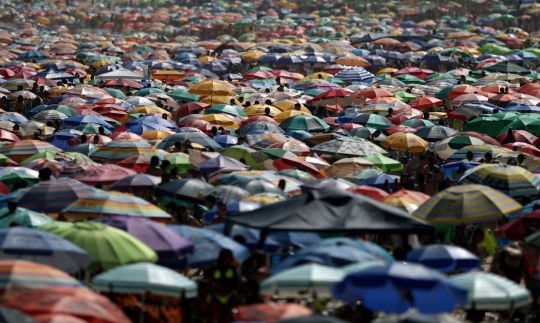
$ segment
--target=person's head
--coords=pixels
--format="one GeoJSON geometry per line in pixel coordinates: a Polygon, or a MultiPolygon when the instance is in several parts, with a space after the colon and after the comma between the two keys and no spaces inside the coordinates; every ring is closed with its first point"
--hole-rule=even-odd
{"type": "Polygon", "coordinates": [[[467,151],[466,154],[466,158],[469,160],[473,160],[474,156],[472,151],[467,151]]]}
{"type": "Polygon", "coordinates": [[[528,204],[532,201],[531,197],[528,195],[524,195],[520,200],[520,204],[524,206],[528,204]]]}
{"type": "Polygon", "coordinates": [[[254,105],[258,105],[261,103],[257,100],[255,100],[254,103],[254,105]]]}
{"type": "Polygon", "coordinates": [[[214,136],[217,135],[218,129],[216,126],[213,126],[211,130],[211,132],[214,136]]]}
{"type": "Polygon", "coordinates": [[[162,119],[168,120],[166,119],[168,119],[168,115],[165,113],[162,114],[162,119]]]}
{"type": "Polygon", "coordinates": [[[46,126],[49,127],[53,127],[53,122],[50,120],[46,122],[46,126]]]}
{"type": "Polygon", "coordinates": [[[227,206],[225,202],[223,201],[219,201],[217,204],[218,213],[218,217],[223,218],[225,218],[227,213],[227,206]]]}
{"type": "Polygon", "coordinates": [[[52,175],[52,171],[50,168],[46,167],[39,170],[39,177],[41,181],[46,181],[50,180],[52,175]]]}
{"type": "Polygon", "coordinates": [[[381,131],[378,129],[374,131],[372,135],[373,138],[377,138],[381,135],[381,131]]]}
{"type": "Polygon", "coordinates": [[[268,99],[269,100],[265,100],[265,104],[268,105],[272,105],[272,101],[268,99]]]}
{"type": "Polygon", "coordinates": [[[430,116],[429,112],[424,112],[423,114],[423,118],[424,120],[428,120],[430,116]]]}
{"type": "Polygon", "coordinates": [[[493,157],[491,153],[490,152],[486,152],[488,153],[485,153],[484,157],[485,163],[488,163],[492,162],[493,157]]]}
{"type": "Polygon", "coordinates": [[[19,189],[27,188],[28,186],[28,182],[24,180],[20,180],[19,183],[19,189]]]}
{"type": "Polygon", "coordinates": [[[219,255],[218,260],[218,266],[225,266],[232,265],[234,262],[234,257],[232,251],[229,249],[222,249],[219,255]]]}
{"type": "Polygon", "coordinates": [[[86,134],[84,134],[79,137],[81,143],[85,143],[87,142],[87,138],[86,134]]]}
{"type": "Polygon", "coordinates": [[[168,172],[169,168],[171,164],[169,160],[163,160],[161,163],[161,167],[164,172],[168,172]]]}
{"type": "Polygon", "coordinates": [[[231,98],[229,103],[231,104],[229,105],[236,105],[236,102],[234,98],[231,98]]]}
{"type": "Polygon", "coordinates": [[[534,204],[532,208],[533,211],[536,210],[540,209],[540,202],[539,204],[538,202],[534,204]]]}
{"type": "Polygon", "coordinates": [[[104,135],[105,133],[104,127],[100,126],[98,129],[98,131],[100,135],[104,135]]]}
{"type": "Polygon", "coordinates": [[[94,135],[93,138],[93,143],[94,145],[98,145],[100,140],[100,137],[98,135],[94,135]]]}
{"type": "Polygon", "coordinates": [[[182,147],[182,143],[177,141],[173,143],[175,144],[174,145],[175,149],[176,149],[180,150],[182,147]]]}
{"type": "Polygon", "coordinates": [[[524,162],[525,158],[524,154],[519,154],[517,157],[517,161],[520,165],[521,164],[524,162]]]}
{"type": "Polygon", "coordinates": [[[509,244],[511,245],[506,245],[501,251],[504,256],[502,257],[502,261],[504,261],[506,265],[507,266],[514,269],[520,268],[523,264],[523,253],[519,245],[515,244],[509,244]]]}
{"type": "Polygon", "coordinates": [[[266,116],[269,116],[270,114],[270,108],[268,107],[267,106],[264,110],[266,116]]]}
{"type": "Polygon", "coordinates": [[[500,109],[496,108],[494,109],[493,110],[493,114],[495,114],[499,112],[499,110],[500,109]]]}
{"type": "Polygon", "coordinates": [[[163,174],[162,172],[161,179],[161,184],[167,183],[171,181],[172,179],[170,174],[164,172],[163,174]]]}
{"type": "Polygon", "coordinates": [[[420,155],[419,158],[420,164],[424,166],[427,165],[428,159],[426,155],[420,155]]]}
{"type": "Polygon", "coordinates": [[[237,99],[238,103],[239,101],[241,105],[244,101],[244,97],[240,97],[237,99]]]}
{"type": "Polygon", "coordinates": [[[295,110],[300,111],[301,109],[301,104],[297,102],[296,104],[295,102],[294,108],[295,110]]]}
{"type": "Polygon", "coordinates": [[[213,196],[210,195],[205,197],[205,206],[210,209],[214,207],[216,204],[216,198],[213,196]]]}
{"type": "Polygon", "coordinates": [[[241,145],[245,143],[245,137],[241,136],[239,137],[238,138],[237,145],[241,145]]]}
{"type": "Polygon", "coordinates": [[[516,159],[512,158],[510,158],[507,162],[508,166],[509,165],[517,166],[517,162],[516,159]]]}
{"type": "Polygon", "coordinates": [[[16,123],[13,127],[13,130],[20,130],[20,126],[17,124],[16,123]]]}
{"type": "Polygon", "coordinates": [[[485,236],[484,231],[480,229],[477,229],[474,233],[473,241],[478,244],[479,243],[480,243],[484,240],[485,236]]]}
{"type": "Polygon", "coordinates": [[[388,110],[388,115],[393,115],[393,108],[388,108],[388,109],[387,112],[388,110]]]}
{"type": "Polygon", "coordinates": [[[17,202],[15,199],[12,199],[8,201],[8,205],[7,206],[10,213],[12,213],[16,212],[18,203],[17,202]]]}
{"type": "Polygon", "coordinates": [[[286,181],[284,179],[280,179],[282,180],[279,180],[278,185],[279,188],[283,191],[285,191],[286,187],[286,181]]]}
{"type": "Polygon", "coordinates": [[[152,156],[150,162],[150,163],[152,167],[156,167],[158,166],[160,162],[159,157],[155,156],[152,156]]]}
{"type": "Polygon", "coordinates": [[[17,101],[19,102],[23,102],[23,97],[24,96],[20,95],[17,97],[17,101]]]}

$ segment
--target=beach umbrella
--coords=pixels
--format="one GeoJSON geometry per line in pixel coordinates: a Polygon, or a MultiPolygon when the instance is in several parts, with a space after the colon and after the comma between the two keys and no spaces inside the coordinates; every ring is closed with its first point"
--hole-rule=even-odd
{"type": "Polygon", "coordinates": [[[428,222],[435,224],[446,224],[450,225],[471,224],[500,219],[506,215],[519,210],[522,208],[516,201],[503,193],[490,187],[479,185],[461,185],[448,188],[438,193],[420,206],[413,214],[415,216],[428,222]]]}
{"type": "Polygon", "coordinates": [[[83,171],[75,175],[74,179],[88,185],[94,185],[98,184],[105,185],[109,185],[114,183],[124,177],[134,175],[137,173],[130,169],[119,166],[118,165],[110,164],[103,165],[97,164],[88,167],[83,171]]]}
{"type": "Polygon", "coordinates": [[[334,297],[350,304],[355,304],[358,300],[362,301],[364,306],[373,311],[382,311],[392,313],[404,313],[414,306],[420,313],[433,314],[448,312],[452,312],[455,308],[464,306],[467,301],[467,290],[440,273],[421,265],[395,262],[391,264],[377,264],[348,275],[331,289],[334,297]],[[408,298],[403,297],[403,290],[407,291],[408,298]]]}
{"type": "Polygon", "coordinates": [[[111,141],[102,146],[100,146],[89,156],[92,160],[96,161],[105,162],[117,162],[133,156],[157,156],[158,154],[157,149],[148,143],[143,141],[132,142],[126,141],[111,141]]]}
{"type": "Polygon", "coordinates": [[[16,286],[20,288],[33,289],[52,287],[66,287],[77,288],[82,287],[81,283],[64,272],[60,270],[47,265],[23,260],[0,260],[0,271],[4,278],[0,286],[0,292],[4,294],[12,289],[16,286]],[[39,276],[34,275],[38,272],[39,276]]]}
{"type": "Polygon", "coordinates": [[[5,260],[25,260],[53,267],[68,273],[74,273],[86,268],[90,261],[90,257],[87,252],[68,241],[56,235],[43,231],[20,227],[11,227],[13,228],[0,229],[0,259],[5,260]],[[16,242],[21,240],[25,240],[24,245],[16,242]]]}
{"type": "MultiPolygon", "coordinates": [[[[2,207],[0,210],[0,228],[6,228],[10,227],[14,223],[15,223],[22,227],[34,228],[49,223],[53,221],[51,218],[44,214],[36,212],[23,208],[19,207],[13,212],[10,211],[8,207],[2,207]]],[[[18,202],[18,199],[14,199],[14,200],[18,202]]]]}
{"type": "Polygon", "coordinates": [[[89,320],[94,320],[106,323],[128,323],[132,321],[113,303],[106,297],[92,292],[83,288],[74,288],[48,287],[39,289],[20,289],[10,290],[8,293],[9,300],[4,303],[5,306],[19,310],[25,313],[30,313],[34,318],[40,322],[55,320],[67,323],[80,323],[89,320]]]}
{"type": "Polygon", "coordinates": [[[238,321],[251,322],[259,322],[274,323],[286,321],[288,319],[302,317],[312,317],[313,311],[310,309],[302,305],[294,303],[260,303],[256,304],[239,306],[237,309],[236,318],[238,321]]]}
{"type": "Polygon", "coordinates": [[[227,157],[219,155],[221,156],[213,158],[207,160],[198,165],[199,170],[203,173],[211,173],[221,170],[219,169],[229,168],[241,170],[242,169],[248,169],[248,166],[232,158],[227,157]]]}
{"type": "Polygon", "coordinates": [[[528,305],[531,301],[531,296],[529,291],[523,287],[506,278],[496,274],[476,271],[457,275],[450,278],[457,284],[468,290],[466,308],[477,310],[506,310],[520,308],[528,305]]]}
{"type": "Polygon", "coordinates": [[[246,259],[248,255],[248,249],[243,246],[232,239],[224,235],[212,230],[207,230],[191,227],[184,225],[168,225],[167,227],[181,236],[192,242],[195,246],[195,252],[194,254],[183,259],[172,261],[162,261],[161,263],[166,266],[170,266],[178,268],[184,267],[188,265],[192,268],[200,268],[210,266],[216,262],[222,249],[230,249],[237,260],[242,261],[246,259]]]}
{"type": "Polygon", "coordinates": [[[132,195],[116,192],[110,192],[99,191],[87,195],[74,202],[61,211],[69,219],[80,220],[103,217],[121,215],[159,219],[171,219],[170,215],[154,205],[141,198],[132,195]]]}
{"type": "Polygon", "coordinates": [[[178,179],[158,186],[156,189],[156,193],[165,196],[193,203],[202,203],[202,193],[209,190],[214,187],[199,179],[178,179]]]}
{"type": "Polygon", "coordinates": [[[67,126],[76,127],[81,125],[92,124],[98,125],[110,131],[114,131],[114,127],[102,118],[96,116],[88,115],[77,115],[79,116],[75,116],[67,118],[62,120],[61,123],[63,126],[67,126]]]}
{"type": "Polygon", "coordinates": [[[206,196],[212,196],[219,200],[228,201],[237,201],[249,196],[251,194],[243,188],[229,185],[220,185],[208,190],[203,194],[206,196]]]}
{"type": "Polygon", "coordinates": [[[286,131],[290,131],[301,130],[312,133],[315,132],[325,132],[329,130],[330,126],[322,120],[317,117],[313,116],[305,115],[299,115],[293,116],[287,119],[280,123],[280,127],[286,131]]]}
{"type": "Polygon", "coordinates": [[[311,151],[321,154],[330,155],[338,155],[354,157],[362,157],[366,156],[379,155],[379,153],[370,145],[365,141],[360,141],[350,140],[346,138],[339,138],[324,142],[311,148],[311,151]]]}
{"type": "Polygon", "coordinates": [[[154,295],[169,297],[177,297],[180,295],[187,298],[192,298],[197,296],[197,284],[188,278],[180,274],[173,270],[154,264],[141,263],[139,264],[131,264],[118,267],[96,276],[92,280],[92,289],[99,292],[112,293],[143,294],[150,292],[154,295]]]}
{"type": "Polygon", "coordinates": [[[540,189],[540,178],[537,177],[532,173],[522,167],[500,164],[483,164],[475,167],[465,172],[465,174],[458,180],[458,185],[475,184],[485,185],[493,188],[505,194],[514,198],[519,198],[526,195],[536,194],[540,189]]]}
{"type": "MultiPolygon", "coordinates": [[[[260,231],[256,229],[248,228],[243,226],[237,225],[233,225],[231,230],[229,234],[233,239],[238,240],[238,238],[242,238],[242,245],[246,246],[250,251],[254,251],[260,249],[267,253],[274,253],[281,249],[283,245],[284,246],[289,246],[289,244],[282,244],[270,236],[266,238],[261,249],[259,246],[260,240],[260,231]]],[[[209,229],[219,233],[225,233],[225,223],[220,223],[222,224],[211,225],[207,227],[209,229]]],[[[245,203],[254,203],[252,202],[242,202],[245,203]]]]}
{"type": "Polygon", "coordinates": [[[49,213],[58,213],[68,205],[89,194],[95,192],[95,189],[73,179],[61,178],[44,181],[33,186],[25,192],[19,201],[19,206],[38,212],[49,213]],[[54,204],[50,202],[54,200],[54,204]]]}
{"type": "Polygon", "coordinates": [[[443,140],[439,141],[433,145],[433,150],[439,157],[443,159],[447,159],[462,148],[472,145],[485,145],[486,143],[479,139],[469,136],[457,135],[443,140]]]}
{"type": "Polygon", "coordinates": [[[424,140],[418,136],[414,134],[408,133],[396,133],[387,137],[381,142],[381,146],[385,148],[403,152],[410,151],[408,152],[414,153],[423,152],[429,148],[429,143],[424,140]]]}
{"type": "Polygon", "coordinates": [[[362,125],[366,127],[369,127],[377,129],[384,129],[388,127],[393,126],[392,122],[385,117],[374,114],[362,113],[353,118],[351,122],[354,123],[362,125]]]}
{"type": "Polygon", "coordinates": [[[150,220],[136,217],[122,216],[124,215],[98,219],[97,221],[127,232],[137,238],[156,252],[160,259],[180,258],[193,253],[194,245],[189,241],[178,235],[167,227],[150,220]]]}
{"type": "Polygon", "coordinates": [[[490,153],[494,156],[496,156],[500,153],[511,153],[512,151],[505,148],[489,145],[481,144],[483,145],[474,145],[466,146],[457,151],[449,157],[448,156],[447,161],[460,161],[466,159],[466,155],[469,151],[473,153],[473,158],[476,159],[484,158],[486,153],[490,153]]]}
{"type": "MultiPolygon", "coordinates": [[[[253,210],[258,208],[262,205],[253,202],[237,201],[233,201],[231,202],[227,202],[227,214],[231,214],[245,212],[253,210]]],[[[211,223],[214,218],[218,216],[218,210],[217,206],[215,206],[203,215],[203,221],[206,223],[211,223]]]]}
{"type": "Polygon", "coordinates": [[[205,81],[198,84],[188,90],[189,93],[198,95],[213,96],[234,96],[235,94],[226,84],[226,83],[214,80],[208,80],[210,81],[205,81]]]}
{"type": "Polygon", "coordinates": [[[451,136],[458,132],[448,127],[440,126],[431,126],[429,127],[424,127],[418,130],[413,134],[429,142],[436,142],[442,140],[451,136]]]}
{"type": "Polygon", "coordinates": [[[310,298],[314,295],[321,298],[332,298],[330,291],[331,287],[342,280],[344,276],[343,270],[313,263],[299,266],[284,270],[268,278],[261,282],[261,294],[283,299],[292,298],[298,299],[301,298],[310,298]]]}
{"type": "MultiPolygon", "coordinates": [[[[161,182],[161,178],[155,176],[144,174],[136,174],[134,175],[128,176],[120,179],[109,187],[111,190],[123,192],[127,193],[140,192],[144,191],[147,188],[153,188],[161,182]]],[[[81,170],[82,173],[85,170],[81,170]]]]}
{"type": "Polygon", "coordinates": [[[316,180],[317,179],[308,173],[300,170],[294,169],[287,169],[281,171],[276,174],[281,175],[296,179],[304,183],[308,183],[316,180]]]}
{"type": "Polygon", "coordinates": [[[51,151],[56,152],[60,151],[60,149],[49,143],[37,140],[23,140],[6,145],[0,148],[0,154],[4,155],[17,162],[20,162],[33,155],[46,151],[51,151]]]}
{"type": "Polygon", "coordinates": [[[444,272],[451,272],[457,269],[461,270],[463,272],[472,270],[480,267],[482,263],[478,257],[467,250],[460,247],[438,244],[434,244],[416,249],[407,254],[407,261],[418,263],[444,272]]]}
{"type": "Polygon", "coordinates": [[[93,272],[101,270],[106,270],[126,264],[137,262],[155,262],[158,258],[155,252],[139,240],[131,235],[121,230],[96,222],[79,222],[74,224],[68,225],[57,226],[53,223],[42,226],[38,229],[53,233],[77,245],[89,253],[92,260],[87,270],[93,272]]]}
{"type": "Polygon", "coordinates": [[[166,138],[156,146],[157,149],[167,150],[174,146],[175,142],[183,143],[187,141],[200,145],[208,149],[212,148],[214,151],[218,151],[222,149],[220,145],[207,135],[203,133],[199,132],[180,132],[182,133],[177,133],[166,138]]]}

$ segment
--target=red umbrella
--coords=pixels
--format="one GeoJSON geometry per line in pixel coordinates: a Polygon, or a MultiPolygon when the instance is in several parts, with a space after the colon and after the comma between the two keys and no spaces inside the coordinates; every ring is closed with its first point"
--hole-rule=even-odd
{"type": "Polygon", "coordinates": [[[523,240],[526,236],[529,233],[527,229],[531,229],[535,231],[540,229],[540,210],[537,210],[530,212],[515,220],[509,222],[503,225],[493,232],[497,237],[505,237],[512,240],[523,240]]]}
{"type": "MultiPolygon", "coordinates": [[[[87,138],[86,142],[89,143],[94,143],[94,137],[97,136],[98,136],[99,140],[98,143],[102,145],[103,145],[114,140],[112,138],[103,135],[95,134],[87,134],[86,137],[87,138]]],[[[76,137],[68,140],[68,144],[71,146],[76,144],[77,140],[80,137],[76,137]]]]}
{"type": "Polygon", "coordinates": [[[435,73],[434,71],[426,69],[421,69],[417,67],[408,67],[400,70],[394,73],[396,75],[410,74],[422,80],[428,76],[435,73]]]}
{"type": "Polygon", "coordinates": [[[339,118],[337,117],[328,117],[323,119],[323,121],[327,123],[329,125],[335,128],[340,128],[341,126],[341,125],[336,123],[336,120],[339,118]]]}
{"type": "Polygon", "coordinates": [[[489,102],[496,105],[507,101],[517,100],[517,98],[512,95],[508,94],[499,94],[489,98],[488,101],[489,102]]]}
{"type": "Polygon", "coordinates": [[[173,113],[173,117],[175,118],[179,118],[187,116],[191,114],[194,114],[199,113],[211,107],[211,105],[205,103],[197,102],[191,102],[185,104],[181,106],[173,113]]]}
{"type": "Polygon", "coordinates": [[[292,141],[280,142],[276,143],[268,147],[268,149],[273,148],[277,148],[289,151],[297,155],[302,156],[308,156],[310,152],[310,148],[307,145],[300,141],[296,140],[290,140],[292,141]]]}
{"type": "Polygon", "coordinates": [[[385,131],[391,134],[392,134],[400,132],[404,132],[413,133],[417,131],[417,129],[410,127],[402,125],[397,125],[386,128],[385,131]]]}
{"type": "Polygon", "coordinates": [[[324,178],[324,177],[315,166],[305,161],[297,159],[283,158],[279,158],[273,162],[273,166],[278,170],[291,169],[299,169],[304,171],[317,178],[324,178]]]}
{"type": "Polygon", "coordinates": [[[36,78],[32,78],[36,81],[37,84],[45,86],[54,87],[58,86],[57,84],[54,80],[41,77],[36,78]]]}
{"type": "Polygon", "coordinates": [[[447,114],[447,115],[449,119],[455,119],[463,121],[468,121],[468,118],[465,116],[455,111],[452,111],[447,114]]]}
{"type": "Polygon", "coordinates": [[[117,98],[104,98],[106,99],[102,99],[94,103],[94,105],[100,105],[113,104],[126,103],[125,101],[117,98]]]}
{"type": "MultiPolygon", "coordinates": [[[[505,86],[503,86],[498,84],[494,84],[492,85],[491,85],[481,88],[481,91],[486,92],[488,92],[496,94],[500,94],[501,89],[505,89],[505,86]]],[[[510,88],[508,93],[512,94],[513,93],[517,93],[511,89],[510,88]]]]}
{"type": "Polygon", "coordinates": [[[452,99],[454,99],[460,96],[460,95],[472,93],[476,92],[480,92],[481,90],[473,86],[467,85],[461,85],[463,86],[459,86],[453,89],[448,93],[448,97],[452,99]]]}
{"type": "Polygon", "coordinates": [[[387,97],[392,97],[396,96],[392,93],[384,89],[380,88],[370,88],[362,91],[357,94],[358,97],[370,98],[387,97]]]}
{"type": "MultiPolygon", "coordinates": [[[[532,90],[539,89],[540,89],[540,83],[528,83],[518,88],[517,92],[529,94],[532,90]]],[[[0,73],[1,75],[1,70],[3,69],[0,69],[0,73]]]]}
{"type": "Polygon", "coordinates": [[[427,96],[422,96],[410,102],[409,105],[413,108],[422,110],[423,109],[428,109],[434,107],[441,106],[442,104],[442,100],[433,97],[427,96]]]}
{"type": "Polygon", "coordinates": [[[191,120],[186,121],[179,123],[180,128],[181,127],[192,127],[196,128],[202,125],[210,124],[210,122],[200,119],[193,119],[191,120]]]}
{"type": "Polygon", "coordinates": [[[474,132],[466,131],[468,132],[459,132],[449,137],[459,136],[458,135],[475,137],[476,138],[481,140],[490,145],[501,146],[501,144],[497,141],[489,136],[485,134],[474,132]]]}
{"type": "Polygon", "coordinates": [[[390,195],[386,192],[378,188],[372,187],[365,185],[359,185],[361,186],[352,187],[348,189],[347,190],[355,193],[368,196],[373,199],[379,201],[388,196],[390,195]]]}
{"type": "Polygon", "coordinates": [[[276,77],[273,73],[267,72],[269,71],[257,70],[259,71],[255,71],[247,73],[244,76],[244,80],[248,81],[249,80],[258,80],[269,79],[273,79],[276,77]]]}
{"type": "Polygon", "coordinates": [[[144,88],[144,86],[134,81],[125,79],[120,79],[116,80],[110,80],[103,83],[98,86],[102,88],[105,87],[112,87],[110,88],[119,87],[130,87],[136,89],[140,89],[144,88]]]}
{"type": "Polygon", "coordinates": [[[0,182],[0,193],[5,194],[3,195],[8,194],[10,193],[10,189],[2,182],[0,182]]]}
{"type": "Polygon", "coordinates": [[[363,126],[358,124],[352,123],[346,123],[342,125],[341,128],[342,129],[349,131],[355,128],[362,128],[363,126]]]}
{"type": "Polygon", "coordinates": [[[287,319],[296,317],[309,316],[312,314],[312,310],[304,306],[294,303],[286,303],[282,304],[272,303],[259,303],[257,304],[240,306],[237,308],[236,319],[237,321],[256,322],[277,323],[276,322],[287,319]]]}
{"type": "MultiPolygon", "coordinates": [[[[539,144],[539,138],[532,134],[524,130],[512,130],[514,142],[522,142],[527,143],[531,145],[536,146],[539,144]]],[[[498,141],[498,142],[502,144],[506,143],[507,135],[508,137],[508,133],[507,131],[494,138],[498,141]]]]}
{"type": "Polygon", "coordinates": [[[263,121],[268,122],[277,125],[279,124],[272,118],[266,116],[262,116],[262,115],[260,116],[255,116],[249,117],[249,118],[242,121],[241,124],[242,126],[252,122],[263,121]]]}
{"type": "Polygon", "coordinates": [[[398,125],[399,125],[405,121],[409,120],[411,117],[412,116],[401,115],[400,116],[396,116],[391,118],[390,120],[393,124],[398,125]]]}
{"type": "Polygon", "coordinates": [[[283,70],[275,70],[270,73],[274,75],[273,76],[272,78],[274,78],[278,77],[292,80],[295,82],[296,82],[301,79],[300,78],[297,74],[287,71],[283,70]]]}
{"type": "Polygon", "coordinates": [[[13,133],[3,129],[0,129],[0,141],[15,142],[20,141],[20,138],[16,135],[13,133]]]}
{"type": "Polygon", "coordinates": [[[514,151],[518,151],[535,156],[540,157],[540,149],[539,149],[532,145],[527,143],[519,142],[513,142],[515,143],[510,143],[503,145],[503,147],[514,150],[514,151]]]}
{"type": "Polygon", "coordinates": [[[145,139],[141,137],[137,134],[130,132],[116,132],[109,136],[109,138],[115,141],[146,141],[145,139]]]}
{"type": "Polygon", "coordinates": [[[150,166],[151,156],[140,155],[138,156],[132,156],[122,160],[116,164],[119,166],[131,169],[138,172],[145,173],[149,166],[150,166]]]}
{"type": "Polygon", "coordinates": [[[90,167],[85,171],[77,175],[75,179],[88,185],[97,185],[95,184],[109,185],[125,177],[137,174],[137,172],[133,170],[116,165],[112,164],[107,164],[103,165],[95,166],[90,167]]]}
{"type": "Polygon", "coordinates": [[[342,65],[338,64],[336,64],[328,66],[323,69],[323,72],[335,75],[336,74],[345,69],[346,69],[346,67],[342,65]]]}
{"type": "Polygon", "coordinates": [[[391,51],[396,51],[402,53],[410,52],[414,52],[419,51],[422,47],[418,45],[411,42],[403,42],[405,43],[400,43],[395,45],[390,48],[391,51]]]}
{"type": "Polygon", "coordinates": [[[431,197],[428,195],[420,192],[409,190],[401,190],[396,192],[395,192],[384,198],[383,201],[386,199],[397,197],[402,197],[415,201],[420,204],[422,204],[426,202],[431,197]]]}
{"type": "Polygon", "coordinates": [[[336,105],[326,105],[326,109],[331,112],[336,113],[343,110],[343,108],[338,104],[334,104],[336,105]]]}

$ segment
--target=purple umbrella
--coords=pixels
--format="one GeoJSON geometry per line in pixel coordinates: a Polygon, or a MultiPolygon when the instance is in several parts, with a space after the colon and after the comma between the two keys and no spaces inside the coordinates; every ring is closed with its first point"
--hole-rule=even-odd
{"type": "Polygon", "coordinates": [[[321,179],[302,185],[301,188],[303,193],[306,193],[312,190],[325,188],[328,187],[337,188],[345,190],[352,187],[355,187],[356,185],[347,182],[347,181],[330,178],[324,178],[326,179],[321,179]]]}
{"type": "Polygon", "coordinates": [[[150,220],[142,218],[122,216],[104,218],[95,220],[116,228],[126,231],[140,240],[157,253],[160,259],[176,259],[184,257],[194,252],[194,247],[193,243],[179,235],[165,226],[150,220]]]}
{"type": "Polygon", "coordinates": [[[210,173],[215,172],[221,169],[228,168],[239,169],[243,168],[248,169],[248,166],[234,159],[227,157],[223,156],[220,156],[207,160],[199,164],[199,170],[203,173],[210,173]]]}
{"type": "Polygon", "coordinates": [[[123,192],[140,192],[144,190],[148,187],[152,188],[161,182],[161,178],[159,177],[149,175],[145,174],[136,174],[129,176],[125,177],[119,180],[110,186],[110,189],[123,192]]]}

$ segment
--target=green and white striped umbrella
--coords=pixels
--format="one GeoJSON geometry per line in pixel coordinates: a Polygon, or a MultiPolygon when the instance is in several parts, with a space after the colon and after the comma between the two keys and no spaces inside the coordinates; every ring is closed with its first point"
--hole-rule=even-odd
{"type": "Polygon", "coordinates": [[[312,298],[314,294],[319,298],[332,298],[331,287],[335,284],[341,281],[344,277],[344,272],[340,269],[324,266],[317,264],[307,264],[283,271],[265,280],[261,284],[261,289],[260,293],[264,295],[270,295],[276,298],[312,298]]]}
{"type": "Polygon", "coordinates": [[[511,310],[529,305],[532,300],[530,292],[523,287],[504,277],[490,273],[482,272],[470,272],[452,277],[451,279],[458,284],[464,287],[468,290],[467,300],[467,308],[474,308],[477,310],[511,310]]]}
{"type": "Polygon", "coordinates": [[[485,145],[485,142],[479,139],[470,136],[458,135],[459,136],[450,137],[437,142],[433,146],[433,151],[441,158],[445,160],[447,159],[460,149],[467,146],[474,145],[485,145]]]}
{"type": "Polygon", "coordinates": [[[174,297],[183,296],[187,298],[192,298],[198,295],[197,284],[186,277],[170,269],[157,265],[149,263],[137,263],[128,265],[120,266],[94,277],[92,281],[92,289],[101,292],[143,294],[148,291],[156,295],[174,297]]]}

